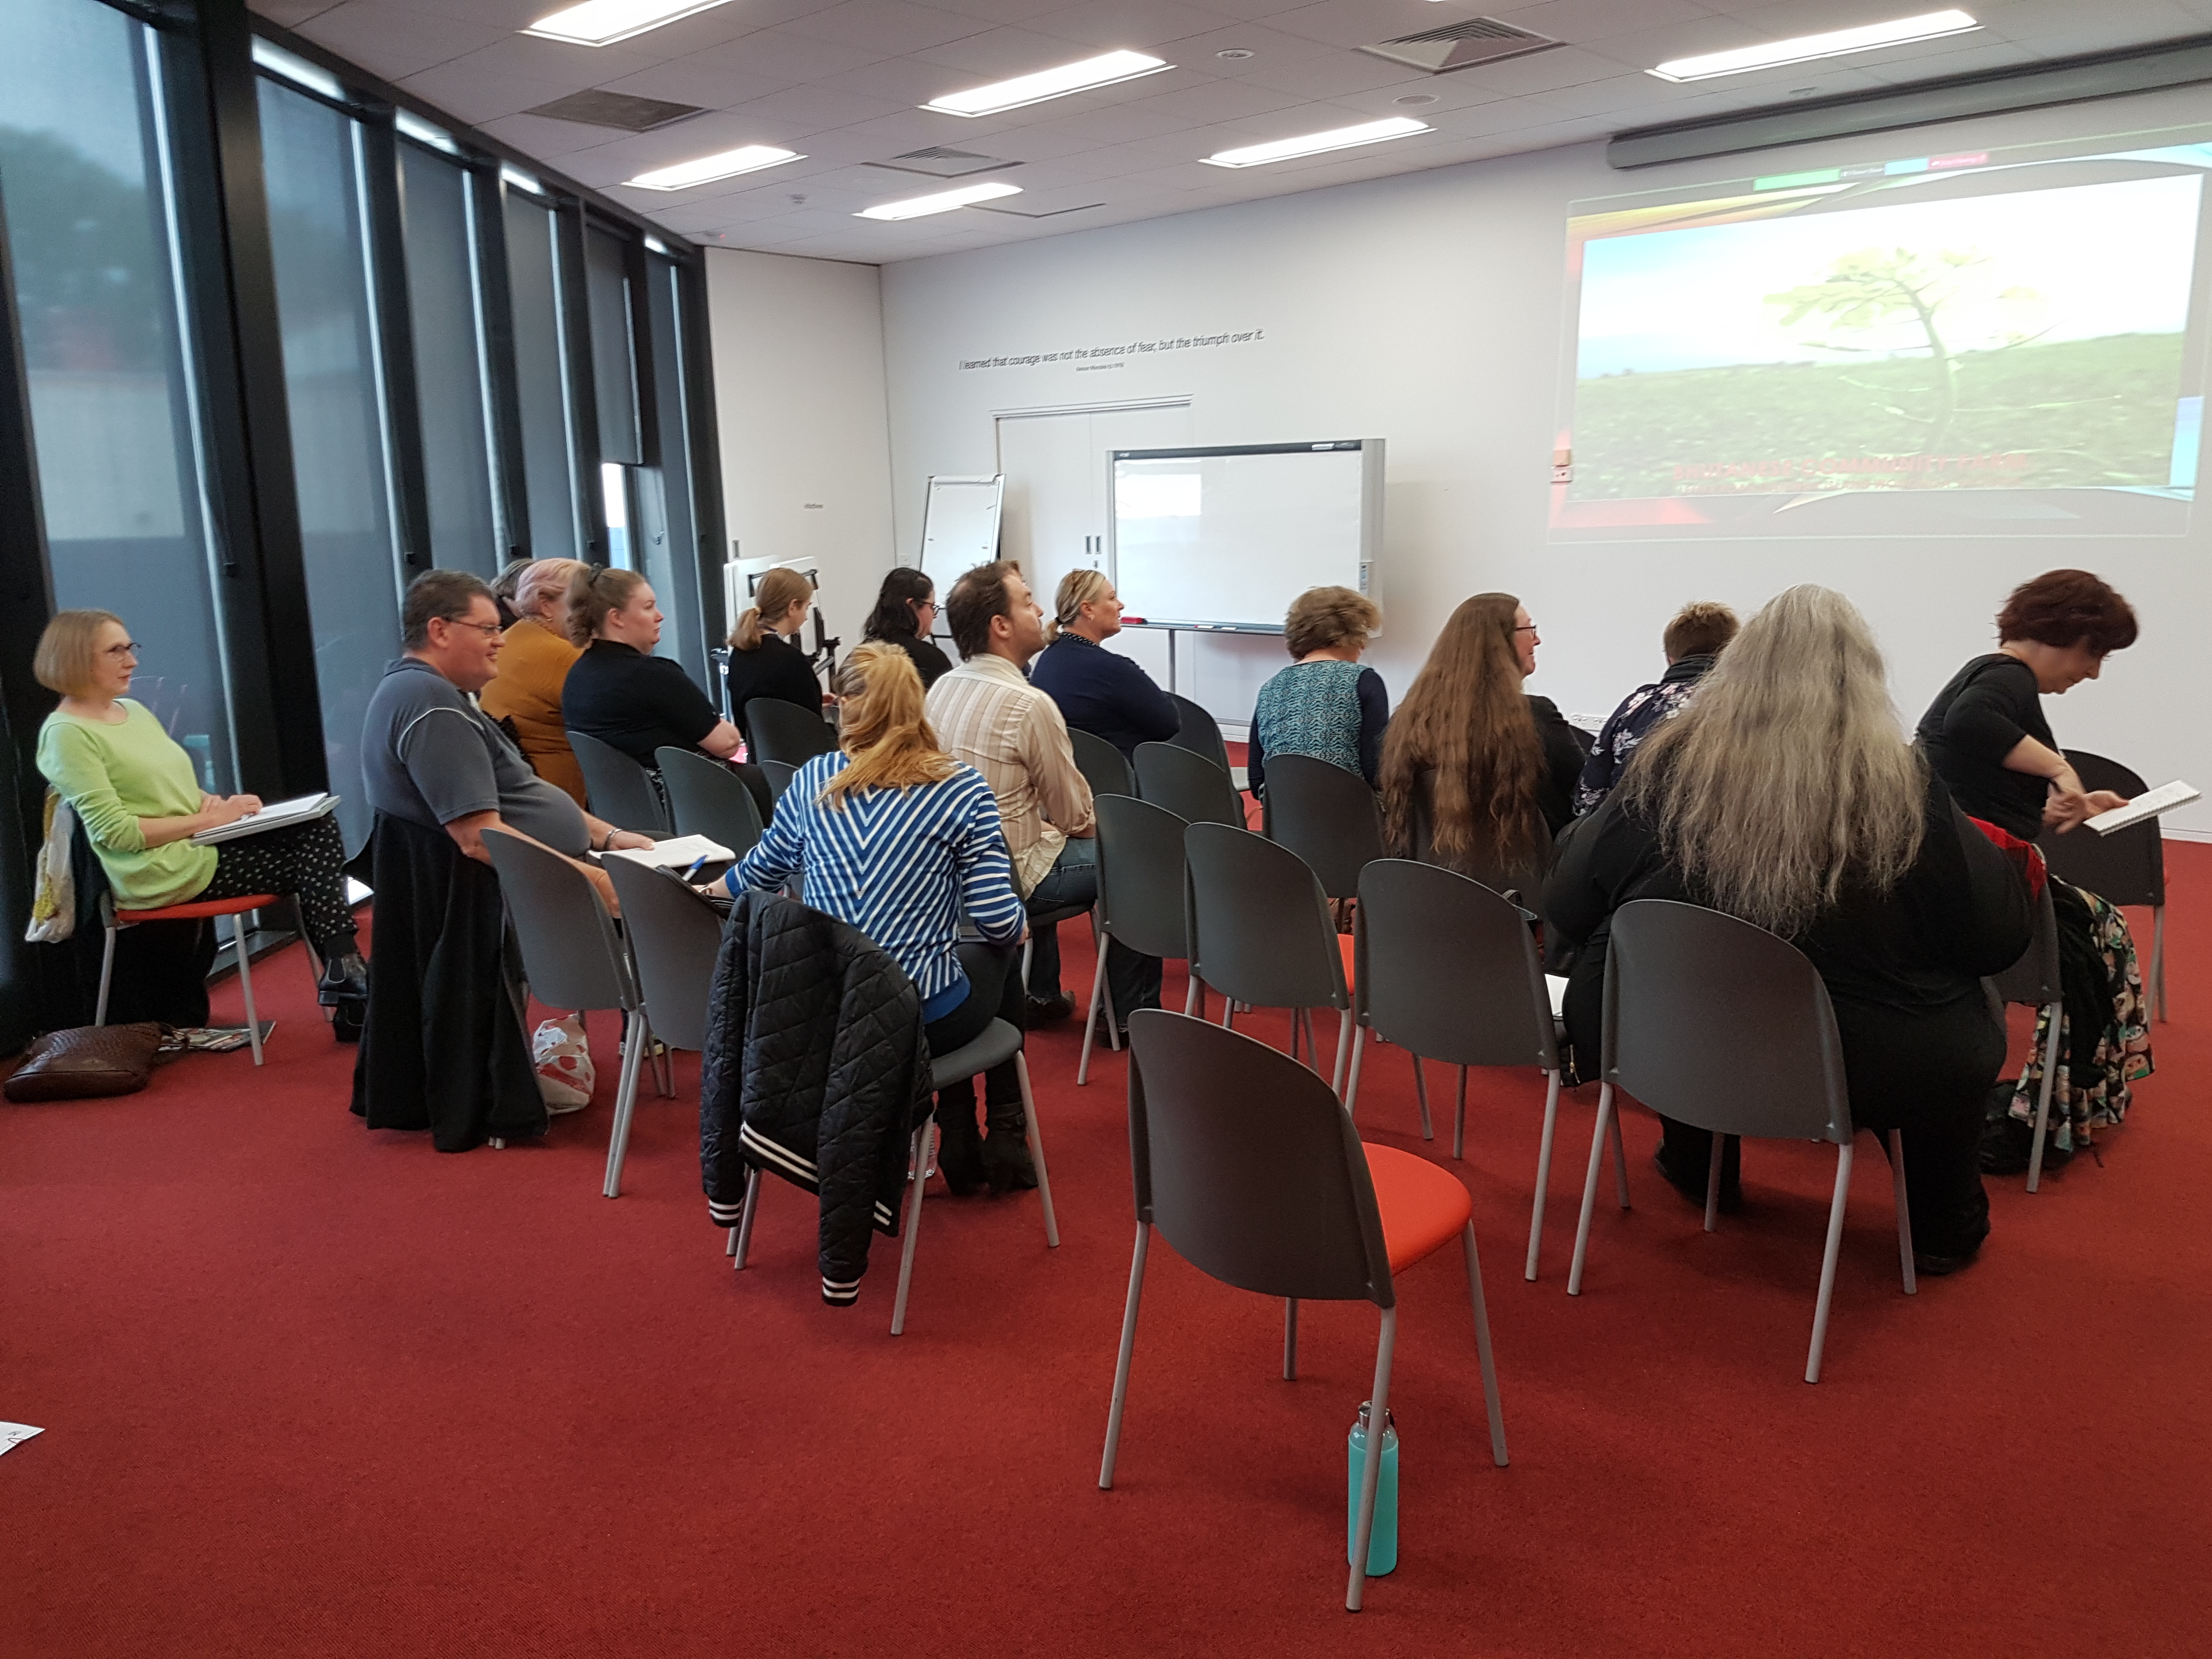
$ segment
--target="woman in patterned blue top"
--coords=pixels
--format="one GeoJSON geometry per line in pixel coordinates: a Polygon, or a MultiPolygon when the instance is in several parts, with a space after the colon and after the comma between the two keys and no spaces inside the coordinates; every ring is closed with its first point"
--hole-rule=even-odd
{"type": "MultiPolygon", "coordinates": [[[[1018,1026],[1020,987],[1002,951],[960,944],[959,926],[964,910],[988,946],[1007,947],[1021,937],[1025,920],[994,794],[980,773],[945,754],[925,719],[922,683],[909,657],[893,643],[870,641],[854,651],[840,677],[842,751],[810,759],[795,775],[762,840],[724,879],[729,890],[776,888],[803,872],[806,902],[855,927],[894,959],[916,985],[932,1054],[946,1054],[979,1037],[1012,993],[1018,1026]]],[[[987,1164],[1014,1164],[1012,1156],[985,1158],[969,1088],[964,1115],[952,1098],[939,1098],[945,1139],[939,1162],[957,1192],[981,1184],[987,1164]]],[[[987,1079],[994,1099],[1002,1091],[995,1072],[987,1079]]]]}
{"type": "Polygon", "coordinates": [[[1268,754],[1301,753],[1361,775],[1372,787],[1377,781],[1383,738],[1389,717],[1388,693],[1379,675],[1358,664],[1368,639],[1382,624],[1380,608],[1364,595],[1341,586],[1310,588],[1294,601],[1285,618],[1285,646],[1294,662],[1267,682],[1259,694],[1249,744],[1249,786],[1255,793],[1263,791],[1265,759],[1268,754]]]}

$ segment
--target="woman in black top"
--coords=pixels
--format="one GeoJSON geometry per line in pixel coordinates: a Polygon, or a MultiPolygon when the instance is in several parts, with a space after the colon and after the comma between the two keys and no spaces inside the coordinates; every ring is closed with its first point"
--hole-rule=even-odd
{"type": "MultiPolygon", "coordinates": [[[[1689,705],[1644,744],[1642,758],[1565,846],[1549,885],[1547,921],[1577,948],[1565,1008],[1567,1027],[1585,1074],[1596,1069],[1610,919],[1621,904],[1644,898],[1687,900],[1737,916],[1787,939],[1808,956],[1829,991],[1841,1040],[1852,1120],[1859,1128],[1902,1131],[1908,1206],[1920,1271],[1945,1273],[1970,1261],[1989,1229],[1978,1157],[1984,1097],[2003,1060],[2005,1036],[1978,981],[2012,963],[2029,943],[2033,918],[2026,884],[2008,858],[1958,812],[1943,785],[1909,747],[1888,701],[1882,660],[1863,617],[1838,593],[1808,585],[1784,592],[1742,629],[1689,705]]],[[[1660,1171],[1702,1208],[1711,1143],[1706,1133],[1666,1120],[1660,1171]]],[[[1741,1205],[1732,1143],[1723,1165],[1722,1207],[1741,1205]]]]}
{"type": "Polygon", "coordinates": [[[763,698],[788,702],[819,720],[823,708],[822,688],[805,653],[789,641],[803,629],[813,605],[814,587],[807,575],[786,567],[765,572],[754,594],[755,604],[744,612],[730,635],[731,653],[727,672],[730,706],[754,758],[759,758],[745,714],[750,701],[763,698]]]}
{"type": "Polygon", "coordinates": [[[676,661],[650,654],[659,640],[665,618],[646,580],[635,571],[599,568],[580,580],[572,593],[568,625],[571,641],[584,648],[562,685],[562,714],[565,728],[597,738],[622,750],[650,771],[659,769],[655,751],[659,747],[694,748],[726,760],[738,747],[738,735],[676,661]]]}
{"type": "Polygon", "coordinates": [[[864,638],[891,644],[903,651],[913,661],[926,690],[953,666],[950,659],[928,637],[938,615],[933,581],[922,570],[910,567],[896,567],[884,577],[875,607],[864,627],[864,638]]]}

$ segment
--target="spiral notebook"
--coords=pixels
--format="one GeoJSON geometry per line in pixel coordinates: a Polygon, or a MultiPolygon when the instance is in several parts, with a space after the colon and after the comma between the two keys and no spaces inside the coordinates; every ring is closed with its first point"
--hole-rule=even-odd
{"type": "Polygon", "coordinates": [[[2202,798],[2202,792],[2184,781],[2177,781],[2143,793],[2123,806],[2083,819],[2083,824],[2100,836],[2107,836],[2202,798]]]}
{"type": "Polygon", "coordinates": [[[227,842],[287,827],[329,814],[338,803],[340,797],[328,793],[299,797],[268,805],[231,823],[196,832],[191,838],[193,843],[205,845],[227,842]]]}

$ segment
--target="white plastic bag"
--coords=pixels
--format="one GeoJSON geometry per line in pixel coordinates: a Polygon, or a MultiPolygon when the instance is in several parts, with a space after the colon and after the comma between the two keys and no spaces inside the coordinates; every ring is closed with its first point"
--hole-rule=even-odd
{"type": "Polygon", "coordinates": [[[76,822],[73,811],[65,800],[50,788],[45,798],[45,837],[34,866],[34,891],[31,917],[25,936],[27,942],[63,942],[73,937],[76,912],[76,897],[70,868],[70,842],[76,822]]]}
{"type": "Polygon", "coordinates": [[[582,1014],[573,1013],[562,1018],[542,1022],[532,1037],[532,1057],[542,1098],[551,1114],[558,1115],[581,1109],[590,1103],[595,1083],[595,1069],[589,1054],[582,1014]]]}

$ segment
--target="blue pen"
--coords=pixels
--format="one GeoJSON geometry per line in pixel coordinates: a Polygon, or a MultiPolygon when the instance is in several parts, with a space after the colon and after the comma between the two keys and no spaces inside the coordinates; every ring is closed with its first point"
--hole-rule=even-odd
{"type": "Polygon", "coordinates": [[[709,860],[702,854],[692,863],[686,872],[684,879],[686,884],[690,884],[709,860]]]}

